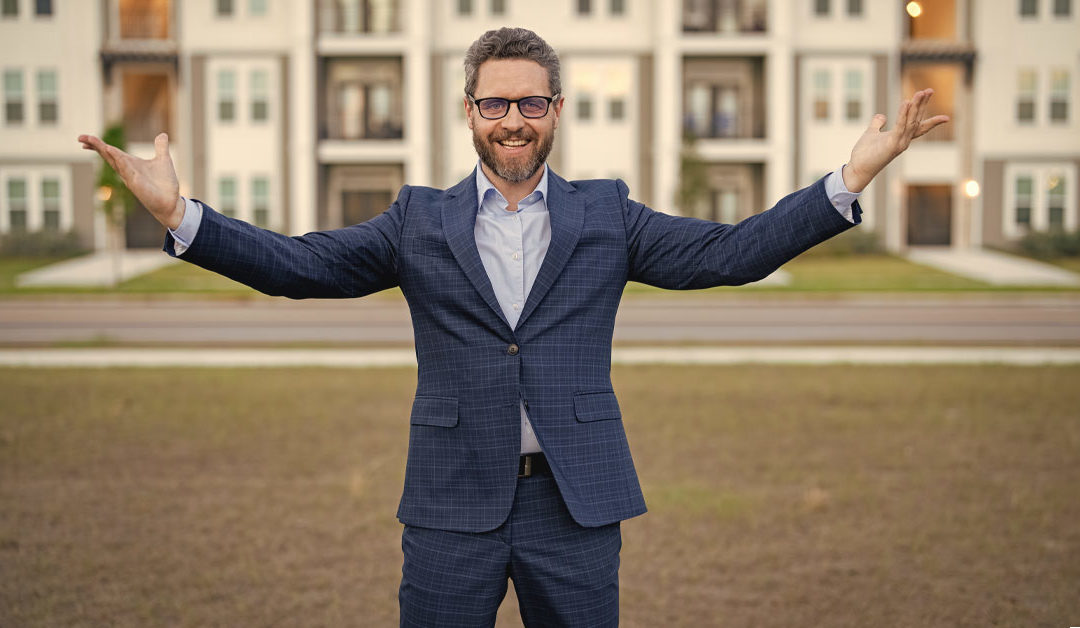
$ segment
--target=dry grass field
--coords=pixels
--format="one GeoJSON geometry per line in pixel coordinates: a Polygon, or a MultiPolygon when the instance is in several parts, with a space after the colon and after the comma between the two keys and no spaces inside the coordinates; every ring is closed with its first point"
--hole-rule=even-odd
{"type": "MultiPolygon", "coordinates": [[[[622,625],[631,627],[1080,626],[1080,367],[616,367],[613,378],[651,513],[623,524],[622,625]]],[[[400,526],[393,517],[402,482],[414,372],[406,369],[164,369],[156,370],[0,370],[0,626],[396,626],[400,526]]],[[[500,626],[520,625],[511,595],[501,610],[500,626]]]]}

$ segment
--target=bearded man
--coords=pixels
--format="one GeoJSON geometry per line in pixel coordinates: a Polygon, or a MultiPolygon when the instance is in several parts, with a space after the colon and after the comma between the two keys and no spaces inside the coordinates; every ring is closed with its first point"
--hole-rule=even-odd
{"type": "Polygon", "coordinates": [[[491,626],[512,579],[525,626],[617,626],[620,521],[646,512],[610,377],[611,340],[618,303],[628,280],[676,290],[742,284],[764,278],[794,256],[860,222],[857,193],[914,139],[947,120],[943,115],[923,121],[930,89],[901,104],[895,129],[883,133],[885,116],[878,114],[854,148],[848,164],[736,226],[658,213],[631,199],[622,180],[565,181],[546,165],[563,105],[559,60],[552,48],[531,30],[505,28],[484,33],[467,51],[464,107],[480,162],[472,175],[448,190],[405,186],[389,210],[369,221],[342,229],[287,237],[221,215],[202,202],[181,198],[165,135],[157,136],[155,158],[140,161],[90,135],[79,136],[84,147],[98,151],[119,173],[148,210],[169,229],[165,251],[270,294],[299,298],[357,297],[400,285],[413,319],[419,382],[411,413],[406,479],[399,509],[404,557],[399,597],[401,626],[491,626]]]}

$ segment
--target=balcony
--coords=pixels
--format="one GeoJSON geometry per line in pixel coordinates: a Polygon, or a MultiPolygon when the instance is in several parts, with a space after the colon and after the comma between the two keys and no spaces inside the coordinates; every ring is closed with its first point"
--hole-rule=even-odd
{"type": "Polygon", "coordinates": [[[907,33],[901,47],[901,63],[962,63],[970,71],[975,59],[975,48],[967,34],[960,29],[958,9],[955,0],[935,0],[909,3],[907,10],[907,33]]]}
{"type": "Polygon", "coordinates": [[[339,58],[325,60],[324,67],[322,110],[319,132],[320,139],[343,140],[394,140],[403,138],[402,65],[400,58],[339,58]]]}
{"type": "Polygon", "coordinates": [[[767,0],[683,0],[682,29],[685,33],[742,34],[763,33],[767,30],[767,0]]]}
{"type": "Polygon", "coordinates": [[[401,8],[399,0],[320,0],[318,8],[318,26],[320,34],[349,35],[355,36],[397,34],[401,32],[401,8]]]}
{"type": "Polygon", "coordinates": [[[108,4],[109,20],[106,39],[101,54],[106,77],[110,76],[112,65],[122,62],[168,63],[177,68],[177,44],[174,36],[171,0],[116,0],[108,4]]]}
{"type": "Polygon", "coordinates": [[[733,58],[687,58],[684,63],[683,96],[683,130],[685,134],[698,138],[719,139],[761,139],[765,137],[763,97],[764,74],[762,57],[733,58]]]}

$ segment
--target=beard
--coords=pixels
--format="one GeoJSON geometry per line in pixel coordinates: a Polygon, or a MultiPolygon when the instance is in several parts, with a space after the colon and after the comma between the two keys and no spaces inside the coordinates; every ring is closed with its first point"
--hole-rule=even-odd
{"type": "Polygon", "coordinates": [[[483,164],[501,178],[512,183],[520,183],[532,177],[545,162],[551,151],[554,139],[554,129],[549,133],[539,137],[528,128],[523,128],[520,132],[493,134],[483,139],[474,128],[472,133],[474,146],[483,164]],[[512,139],[528,140],[532,148],[532,152],[505,159],[499,159],[495,143],[512,139]]]}

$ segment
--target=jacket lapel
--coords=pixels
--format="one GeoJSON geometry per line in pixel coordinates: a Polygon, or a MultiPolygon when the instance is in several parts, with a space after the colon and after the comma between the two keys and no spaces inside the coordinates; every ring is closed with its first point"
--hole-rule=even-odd
{"type": "Polygon", "coordinates": [[[578,243],[583,225],[585,212],[585,202],[580,193],[566,181],[549,170],[548,197],[547,201],[551,228],[551,240],[547,251],[518,322],[519,328],[537,307],[561,273],[578,243]]]}
{"type": "Polygon", "coordinates": [[[477,193],[474,173],[448,191],[442,209],[442,224],[447,243],[459,265],[482,298],[504,323],[509,327],[497,300],[476,246],[474,229],[477,212],[477,193]]]}

